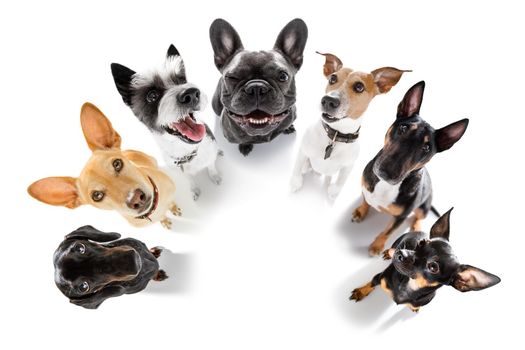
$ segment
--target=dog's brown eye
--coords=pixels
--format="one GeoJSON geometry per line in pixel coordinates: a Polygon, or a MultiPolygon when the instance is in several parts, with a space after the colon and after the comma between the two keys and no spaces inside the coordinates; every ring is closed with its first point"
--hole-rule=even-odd
{"type": "Polygon", "coordinates": [[[365,88],[364,84],[360,82],[356,82],[353,86],[353,90],[358,93],[362,93],[365,89],[365,88]]]}
{"type": "Polygon", "coordinates": [[[80,285],[79,284],[77,288],[80,293],[85,293],[89,291],[89,287],[90,288],[88,283],[84,281],[84,283],[83,281],[80,285]]]}
{"type": "Polygon", "coordinates": [[[437,262],[433,261],[427,264],[427,269],[433,274],[437,274],[439,271],[439,264],[437,262]]]}
{"type": "Polygon", "coordinates": [[[153,89],[149,91],[146,96],[146,100],[149,104],[150,103],[156,102],[160,95],[158,91],[154,89],[153,89]]]}
{"type": "Polygon", "coordinates": [[[329,84],[331,84],[331,85],[336,83],[337,81],[337,76],[336,74],[332,74],[329,78],[329,84]]]}
{"type": "Polygon", "coordinates": [[[96,202],[100,202],[104,197],[105,193],[101,191],[93,191],[91,195],[92,199],[96,202]]]}
{"type": "Polygon", "coordinates": [[[75,252],[82,254],[84,254],[86,250],[86,249],[85,245],[81,243],[76,243],[78,244],[75,244],[74,248],[73,248],[75,252]]]}
{"type": "Polygon", "coordinates": [[[279,81],[284,82],[286,82],[287,81],[289,77],[287,73],[283,71],[280,72],[278,77],[279,81]]]}
{"type": "Polygon", "coordinates": [[[430,146],[427,142],[427,144],[425,144],[422,146],[422,150],[424,153],[428,153],[430,150],[430,146]]]}
{"type": "Polygon", "coordinates": [[[122,159],[115,159],[114,161],[113,159],[112,165],[116,172],[120,172],[122,169],[124,164],[123,163],[122,159]]]}
{"type": "Polygon", "coordinates": [[[401,124],[398,129],[400,134],[404,134],[407,131],[408,127],[406,124],[401,124]]]}

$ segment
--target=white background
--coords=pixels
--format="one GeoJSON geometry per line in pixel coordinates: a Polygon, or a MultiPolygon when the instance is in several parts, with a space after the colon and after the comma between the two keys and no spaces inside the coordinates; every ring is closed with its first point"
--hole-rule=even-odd
{"type": "MultiPolygon", "coordinates": [[[[523,288],[521,253],[523,246],[523,105],[523,10],[504,1],[466,4],[455,1],[431,5],[426,2],[325,1],[298,5],[282,1],[215,1],[208,4],[191,1],[121,3],[99,2],[3,1],[0,9],[1,65],[2,234],[1,349],[29,348],[82,349],[104,348],[241,349],[334,349],[420,346],[424,348],[496,346],[522,342],[523,288]],[[280,29],[292,18],[303,17],[310,30],[302,68],[297,77],[298,105],[297,135],[280,137],[270,144],[259,146],[246,159],[215,130],[225,155],[219,165],[225,182],[217,188],[202,177],[203,193],[197,204],[191,201],[186,181],[177,178],[179,202],[185,214],[170,233],[157,224],[143,229],[130,227],[118,214],[85,207],[73,210],[45,205],[29,197],[26,186],[43,176],[78,175],[90,153],[80,132],[79,113],[82,102],[92,101],[108,116],[123,139],[123,148],[139,149],[160,158],[160,153],[150,134],[123,103],[114,86],[109,65],[114,61],[141,71],[161,62],[170,43],[175,43],[186,63],[188,78],[211,97],[218,77],[208,36],[210,22],[220,16],[232,22],[247,49],[270,49],[280,29]],[[416,315],[390,301],[379,288],[359,305],[348,301],[349,293],[387,265],[380,258],[369,258],[365,249],[389,218],[373,212],[363,224],[350,224],[350,215],[360,196],[360,177],[363,167],[381,147],[385,132],[394,119],[396,106],[408,88],[423,78],[427,84],[421,115],[436,128],[469,116],[470,124],[465,136],[448,152],[436,155],[428,166],[434,185],[435,205],[442,213],[453,205],[451,241],[460,260],[499,275],[503,282],[488,290],[463,294],[449,287],[440,289],[436,298],[416,315]],[[324,90],[323,59],[314,50],[335,53],[350,68],[369,71],[386,65],[411,70],[390,93],[373,100],[365,116],[361,134],[362,153],[339,199],[331,206],[318,178],[309,176],[301,193],[289,194],[288,183],[300,138],[306,127],[319,118],[319,102],[324,90]],[[142,293],[106,300],[96,312],[71,305],[54,285],[52,255],[64,235],[84,224],[143,240],[148,246],[162,245],[169,249],[160,262],[171,278],[161,283],[152,282],[142,293]]],[[[213,128],[217,120],[209,106],[203,117],[213,128]]],[[[422,225],[427,231],[436,218],[429,216],[422,225]]]]}

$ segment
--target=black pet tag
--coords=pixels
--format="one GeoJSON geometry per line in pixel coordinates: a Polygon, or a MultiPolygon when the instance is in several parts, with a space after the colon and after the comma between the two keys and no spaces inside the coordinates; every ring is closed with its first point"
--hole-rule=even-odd
{"type": "Polygon", "coordinates": [[[334,143],[331,142],[325,149],[325,154],[324,158],[325,160],[330,157],[334,147],[334,143]]]}

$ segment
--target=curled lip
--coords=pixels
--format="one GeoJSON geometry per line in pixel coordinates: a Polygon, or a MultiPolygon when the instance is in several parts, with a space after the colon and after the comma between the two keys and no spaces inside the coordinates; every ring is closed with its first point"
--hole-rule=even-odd
{"type": "MultiPolygon", "coordinates": [[[[170,125],[162,125],[162,129],[163,129],[168,133],[174,136],[178,137],[183,141],[189,144],[197,144],[201,142],[203,140],[195,141],[190,139],[181,133],[173,127],[170,125]]],[[[196,124],[197,122],[192,111],[186,116],[181,119],[183,119],[187,117],[190,117],[196,124]]]]}
{"type": "Polygon", "coordinates": [[[273,115],[259,110],[255,110],[245,115],[238,114],[226,109],[227,115],[239,125],[245,127],[259,128],[263,128],[267,126],[276,126],[282,121],[289,115],[290,109],[286,109],[286,110],[280,113],[273,115]]]}
{"type": "Polygon", "coordinates": [[[148,175],[148,178],[151,183],[153,187],[153,194],[152,203],[150,207],[147,212],[143,214],[136,217],[138,219],[146,219],[150,221],[152,220],[149,218],[151,215],[156,209],[158,205],[159,196],[157,187],[153,180],[148,175]]]}

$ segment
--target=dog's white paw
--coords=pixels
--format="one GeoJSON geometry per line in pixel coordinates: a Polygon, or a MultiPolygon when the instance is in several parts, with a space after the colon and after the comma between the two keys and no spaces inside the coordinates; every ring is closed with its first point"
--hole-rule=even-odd
{"type": "Polygon", "coordinates": [[[193,187],[191,190],[191,191],[193,195],[193,200],[195,201],[199,199],[201,192],[200,188],[196,187],[193,187]]]}
{"type": "Polygon", "coordinates": [[[210,179],[212,182],[213,183],[217,185],[220,185],[222,181],[222,178],[220,174],[218,173],[213,173],[209,172],[208,174],[210,179]]]}
{"type": "Polygon", "coordinates": [[[328,198],[333,201],[336,199],[341,191],[342,188],[336,184],[330,184],[328,187],[327,191],[328,195],[328,198]]]}
{"type": "Polygon", "coordinates": [[[290,188],[291,192],[296,192],[302,188],[303,184],[303,180],[302,176],[296,176],[292,178],[290,182],[290,188]]]}

